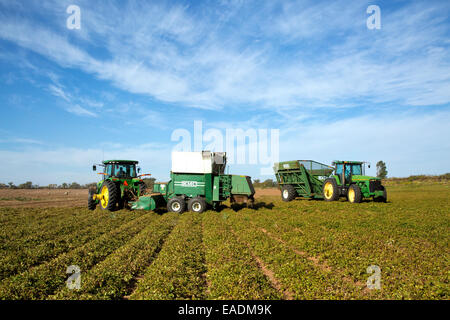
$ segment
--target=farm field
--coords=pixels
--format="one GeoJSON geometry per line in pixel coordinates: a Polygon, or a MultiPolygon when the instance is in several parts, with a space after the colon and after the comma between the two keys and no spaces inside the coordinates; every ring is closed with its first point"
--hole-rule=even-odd
{"type": "Polygon", "coordinates": [[[111,213],[97,209],[91,212],[86,207],[87,190],[70,190],[68,195],[62,190],[0,190],[0,299],[450,299],[449,275],[450,185],[443,183],[412,183],[387,186],[388,203],[364,202],[360,204],[352,204],[345,201],[331,202],[308,200],[282,201],[276,189],[257,190],[256,209],[226,207],[226,203],[220,211],[207,211],[201,214],[186,212],[180,215],[174,213],[124,210],[111,213]],[[80,289],[67,289],[67,267],[74,265],[80,268],[80,289]],[[372,274],[367,273],[368,266],[379,266],[381,289],[369,289],[365,283],[372,274]]]}

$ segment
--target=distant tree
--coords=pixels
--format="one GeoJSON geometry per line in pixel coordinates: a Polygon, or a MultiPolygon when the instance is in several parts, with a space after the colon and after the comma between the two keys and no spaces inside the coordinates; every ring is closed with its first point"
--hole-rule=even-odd
{"type": "Polygon", "coordinates": [[[83,189],[96,189],[97,183],[95,182],[91,182],[93,183],[88,183],[82,186],[83,189]]]}
{"type": "Polygon", "coordinates": [[[378,161],[376,165],[377,173],[377,177],[378,177],[383,179],[387,177],[387,175],[388,171],[387,171],[385,162],[381,161],[378,161]]]}
{"type": "Polygon", "coordinates": [[[47,188],[52,189],[56,189],[57,188],[57,184],[49,184],[47,188]]]}
{"type": "Polygon", "coordinates": [[[17,188],[14,184],[13,182],[8,182],[9,188],[13,189],[17,188]]]}
{"type": "Polygon", "coordinates": [[[0,189],[8,188],[8,185],[1,183],[0,184],[0,189]]]}
{"type": "Polygon", "coordinates": [[[18,188],[23,189],[32,189],[33,187],[33,185],[31,181],[28,181],[24,183],[19,185],[18,188]]]}
{"type": "Polygon", "coordinates": [[[76,182],[72,182],[72,184],[68,187],[71,189],[80,189],[81,187],[81,185],[80,184],[76,182]]]}
{"type": "Polygon", "coordinates": [[[253,186],[256,188],[272,188],[277,186],[277,182],[271,179],[266,179],[266,180],[262,182],[258,179],[255,179],[253,182],[253,186]]]}
{"type": "Polygon", "coordinates": [[[61,184],[61,188],[63,189],[67,189],[69,185],[68,184],[64,182],[64,183],[61,184]]]}

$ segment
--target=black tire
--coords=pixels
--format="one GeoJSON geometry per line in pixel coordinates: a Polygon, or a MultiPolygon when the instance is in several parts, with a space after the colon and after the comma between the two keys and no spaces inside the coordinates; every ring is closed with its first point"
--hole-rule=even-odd
{"type": "Polygon", "coordinates": [[[383,196],[374,198],[374,202],[382,202],[386,203],[387,201],[387,193],[385,188],[383,185],[383,196]]]}
{"type": "Polygon", "coordinates": [[[324,181],[322,193],[325,200],[326,201],[337,201],[339,198],[339,191],[337,183],[335,178],[329,178],[324,181]]]}
{"type": "Polygon", "coordinates": [[[361,203],[362,199],[362,195],[360,187],[355,184],[352,184],[349,188],[347,197],[349,202],[354,203],[361,203]],[[351,195],[352,192],[354,192],[354,196],[351,195]]]}
{"type": "Polygon", "coordinates": [[[102,185],[100,189],[100,194],[105,186],[108,190],[108,195],[109,193],[108,201],[109,202],[105,203],[101,200],[100,201],[99,200],[101,209],[105,210],[114,211],[116,208],[116,206],[120,197],[119,191],[116,186],[115,183],[109,180],[105,180],[102,185]]]}
{"type": "Polygon", "coordinates": [[[247,208],[249,208],[253,209],[255,204],[253,196],[249,198],[247,202],[247,208]]]}
{"type": "Polygon", "coordinates": [[[295,189],[292,185],[284,185],[281,190],[281,196],[283,201],[288,202],[294,200],[297,195],[297,193],[295,189]]]}
{"type": "Polygon", "coordinates": [[[172,212],[181,213],[185,212],[186,206],[185,200],[179,197],[175,197],[171,199],[170,199],[167,204],[167,208],[168,212],[172,212]]]}
{"type": "Polygon", "coordinates": [[[121,198],[118,202],[117,208],[119,209],[117,210],[121,210],[124,209],[125,205],[125,201],[122,199],[121,198]]]}
{"type": "Polygon", "coordinates": [[[200,213],[204,212],[206,209],[206,203],[204,199],[200,197],[196,197],[191,199],[187,202],[188,210],[193,212],[200,213]]]}
{"type": "Polygon", "coordinates": [[[95,209],[97,205],[96,200],[93,199],[93,195],[96,193],[92,190],[89,190],[88,203],[88,209],[91,210],[95,210],[95,209]]]}

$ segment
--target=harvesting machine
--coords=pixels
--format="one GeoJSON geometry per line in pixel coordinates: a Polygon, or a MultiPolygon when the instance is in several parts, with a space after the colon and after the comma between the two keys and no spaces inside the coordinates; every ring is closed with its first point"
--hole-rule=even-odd
{"type": "Polygon", "coordinates": [[[341,197],[346,197],[350,203],[360,203],[364,198],[373,198],[374,201],[381,202],[386,202],[387,198],[386,188],[381,184],[381,179],[376,177],[366,176],[364,172],[364,162],[356,161],[334,161],[332,164],[334,167],[310,160],[298,160],[275,163],[274,166],[275,175],[281,191],[283,201],[290,201],[297,197],[324,199],[327,201],[333,201],[337,200],[341,197]]]}
{"type": "MultiPolygon", "coordinates": [[[[229,199],[231,203],[244,203],[252,207],[254,200],[254,188],[249,176],[225,174],[226,160],[226,153],[219,152],[200,151],[202,152],[172,152],[172,168],[169,183],[155,183],[152,190],[133,189],[135,192],[128,193],[131,197],[124,199],[118,196],[111,201],[126,202],[133,209],[155,210],[160,207],[166,207],[168,211],[181,213],[187,210],[197,212],[203,212],[209,204],[216,209],[220,203],[229,199]]],[[[98,193],[91,196],[89,202],[98,201],[102,209],[112,210],[113,203],[104,203],[105,197],[98,193]]],[[[107,174],[103,183],[99,183],[99,190],[103,190],[103,185],[109,185],[107,174]]],[[[118,179],[116,190],[124,184],[118,179]]]]}

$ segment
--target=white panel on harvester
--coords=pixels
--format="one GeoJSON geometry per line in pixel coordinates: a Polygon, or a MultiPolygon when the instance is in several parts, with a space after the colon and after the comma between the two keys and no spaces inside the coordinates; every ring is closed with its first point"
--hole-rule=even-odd
{"type": "Polygon", "coordinates": [[[212,173],[213,163],[214,159],[211,152],[207,151],[202,151],[198,152],[172,152],[172,173],[192,173],[201,174],[212,173]]]}

